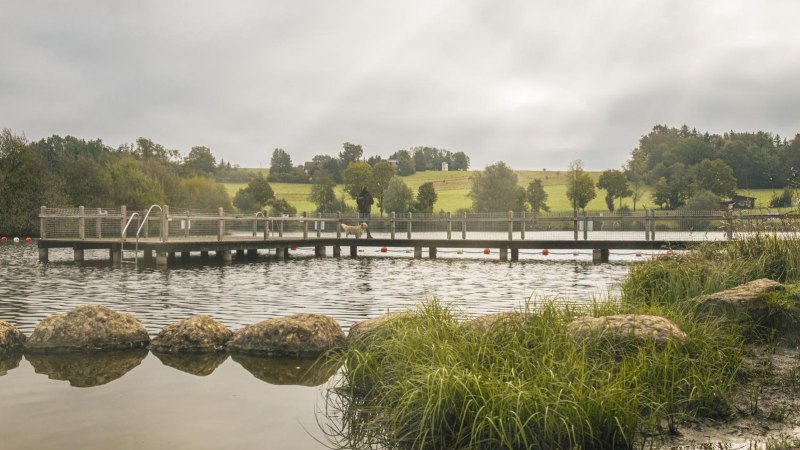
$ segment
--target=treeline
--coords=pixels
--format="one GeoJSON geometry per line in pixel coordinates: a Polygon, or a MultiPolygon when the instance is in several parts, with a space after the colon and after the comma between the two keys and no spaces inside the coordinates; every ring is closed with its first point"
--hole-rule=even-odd
{"type": "Polygon", "coordinates": [[[216,174],[234,171],[233,167],[223,161],[217,162],[209,148],[200,146],[194,148],[183,158],[177,150],[169,150],[147,138],[140,138],[134,143],[111,148],[98,139],[87,141],[79,138],[54,136],[34,142],[28,142],[24,137],[15,135],[6,128],[0,134],[0,231],[11,234],[37,234],[39,206],[113,206],[126,205],[132,209],[144,209],[153,204],[166,204],[196,209],[232,208],[231,200],[224,187],[212,179],[216,174]]]}
{"type": "Polygon", "coordinates": [[[363,149],[361,145],[345,142],[339,155],[317,154],[310,161],[300,165],[295,165],[289,153],[280,148],[274,149],[271,160],[268,180],[274,182],[307,183],[322,175],[330,178],[336,183],[344,183],[344,173],[348,166],[354,162],[365,161],[369,166],[374,168],[379,162],[388,162],[395,170],[397,175],[404,176],[412,175],[418,171],[440,171],[445,163],[449,170],[456,170],[465,171],[469,169],[471,159],[463,152],[456,152],[425,146],[413,147],[407,150],[399,150],[393,153],[386,158],[376,155],[365,158],[363,149]]]}
{"type": "MultiPolygon", "coordinates": [[[[678,129],[657,124],[651,132],[640,139],[639,146],[633,149],[625,168],[625,173],[632,186],[632,190],[635,201],[643,186],[651,186],[653,201],[661,207],[673,209],[686,205],[690,199],[701,194],[708,198],[710,193],[718,197],[733,196],[737,189],[779,189],[795,185],[800,167],[800,133],[791,140],[764,131],[752,132],[728,132],[721,135],[717,134],[702,133],[685,125],[678,129]]],[[[776,200],[772,206],[787,206],[776,200]]]]}

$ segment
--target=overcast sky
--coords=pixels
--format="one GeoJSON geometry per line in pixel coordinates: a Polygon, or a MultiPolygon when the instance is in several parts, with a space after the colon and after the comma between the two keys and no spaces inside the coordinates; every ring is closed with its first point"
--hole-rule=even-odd
{"type": "Polygon", "coordinates": [[[344,141],[361,144],[367,156],[423,145],[468,153],[476,170],[502,159],[516,169],[565,168],[575,158],[594,170],[621,166],[640,137],[657,124],[683,125],[711,132],[764,130],[791,138],[800,131],[800,0],[741,1],[620,0],[498,1],[448,0],[406,1],[163,1],[0,1],[0,126],[34,141],[55,134],[102,140],[113,148],[142,136],[186,154],[195,145],[209,146],[217,157],[245,167],[267,166],[274,147],[284,148],[298,165],[316,154],[338,154],[344,141]]]}

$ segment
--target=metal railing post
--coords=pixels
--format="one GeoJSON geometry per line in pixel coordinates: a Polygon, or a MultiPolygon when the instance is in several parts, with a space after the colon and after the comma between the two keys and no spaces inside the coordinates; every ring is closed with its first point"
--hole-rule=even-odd
{"type": "Polygon", "coordinates": [[[341,212],[337,212],[336,215],[336,237],[337,239],[341,238],[341,212]]]}
{"type": "Polygon", "coordinates": [[[466,218],[467,220],[467,212],[464,212],[463,214],[462,227],[462,240],[466,240],[467,224],[466,218]]]}
{"type": "Polygon", "coordinates": [[[585,210],[583,212],[583,240],[588,240],[588,223],[587,214],[585,210]]]}
{"type": "Polygon", "coordinates": [[[390,215],[390,237],[393,241],[395,239],[396,225],[396,214],[393,210],[390,215]]]}
{"type": "Polygon", "coordinates": [[[578,213],[577,209],[573,209],[573,222],[574,236],[574,240],[578,241],[578,213]]]}

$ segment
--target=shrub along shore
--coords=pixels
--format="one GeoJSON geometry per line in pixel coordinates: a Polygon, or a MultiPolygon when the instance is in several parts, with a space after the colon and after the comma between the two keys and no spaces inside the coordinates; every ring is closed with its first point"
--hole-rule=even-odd
{"type": "MultiPolygon", "coordinates": [[[[682,255],[659,257],[635,266],[624,282],[620,299],[578,310],[549,303],[542,305],[527,304],[516,312],[470,320],[461,313],[436,300],[426,303],[414,312],[394,315],[369,328],[351,335],[348,350],[341,355],[342,371],[328,398],[329,415],[343,418],[327,425],[333,445],[351,448],[586,448],[630,448],[657,445],[702,422],[727,423],[741,417],[776,419],[758,400],[766,382],[786,387],[790,382],[750,367],[766,347],[773,355],[778,347],[796,346],[800,290],[793,285],[800,277],[800,240],[758,236],[747,240],[730,242],[721,247],[706,246],[682,255]],[[723,294],[706,296],[756,280],[760,280],[723,294]]],[[[779,418],[783,423],[798,419],[793,407],[784,405],[779,418]]],[[[797,358],[788,358],[796,363],[791,371],[797,379],[800,368],[797,358]]],[[[786,445],[800,442],[784,437],[786,445]]]]}

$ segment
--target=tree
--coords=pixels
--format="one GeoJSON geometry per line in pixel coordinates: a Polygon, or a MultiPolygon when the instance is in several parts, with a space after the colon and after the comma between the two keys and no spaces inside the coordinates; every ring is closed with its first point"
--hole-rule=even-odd
{"type": "Polygon", "coordinates": [[[452,163],[450,167],[451,171],[452,170],[468,171],[470,163],[470,158],[463,152],[455,152],[452,156],[452,163]]]}
{"type": "Polygon", "coordinates": [[[216,168],[216,161],[210,149],[204,146],[196,146],[191,148],[189,153],[184,160],[184,164],[190,171],[197,175],[207,177],[211,177],[215,174],[216,168]]]}
{"type": "Polygon", "coordinates": [[[660,177],[654,186],[652,194],[652,198],[654,202],[658,206],[663,209],[669,202],[669,188],[665,177],[660,177]]]}
{"type": "Polygon", "coordinates": [[[381,216],[383,216],[384,209],[383,208],[383,195],[390,181],[394,176],[394,171],[391,165],[385,161],[379,161],[374,166],[372,170],[370,189],[376,196],[378,199],[378,204],[381,216]]]}
{"type": "Polygon", "coordinates": [[[331,213],[345,211],[346,209],[341,201],[337,199],[334,191],[335,183],[331,177],[324,173],[320,176],[315,177],[311,192],[311,200],[316,206],[316,211],[322,213],[331,213]]]}
{"type": "Polygon", "coordinates": [[[198,176],[181,180],[179,192],[175,197],[174,206],[196,209],[216,209],[220,207],[230,210],[232,207],[231,199],[224,186],[211,179],[198,176]]]}
{"type": "Polygon", "coordinates": [[[249,212],[262,210],[269,200],[274,199],[274,192],[268,182],[261,173],[257,173],[245,188],[239,190],[234,197],[233,204],[241,211],[249,212]]]}
{"type": "Polygon", "coordinates": [[[384,195],[385,211],[404,213],[410,211],[413,203],[413,193],[401,178],[397,177],[391,179],[384,195]]]}
{"type": "Polygon", "coordinates": [[[627,178],[621,170],[611,169],[603,172],[599,177],[597,187],[598,187],[607,191],[606,200],[609,211],[614,211],[614,199],[617,198],[620,200],[620,209],[622,206],[622,198],[630,196],[633,193],[629,187],[627,178]]]}
{"type": "Polygon", "coordinates": [[[363,187],[368,187],[371,185],[372,177],[372,168],[365,162],[353,162],[348,165],[344,172],[343,177],[345,190],[354,200],[359,194],[363,187]]]}
{"type": "Polygon", "coordinates": [[[297,211],[295,207],[290,204],[287,200],[281,198],[281,199],[274,198],[267,201],[267,206],[270,211],[270,215],[296,215],[297,211]]]}
{"type": "Polygon", "coordinates": [[[361,145],[353,144],[349,142],[345,142],[343,145],[343,150],[339,154],[339,158],[341,162],[342,167],[348,167],[352,163],[356,162],[360,160],[363,154],[363,150],[361,145]]]}
{"type": "Polygon", "coordinates": [[[625,174],[632,186],[631,195],[633,202],[633,210],[636,210],[637,203],[642,197],[647,178],[648,166],[648,159],[646,154],[639,148],[635,148],[631,153],[631,159],[626,163],[625,170],[625,174]]]}
{"type": "Polygon", "coordinates": [[[414,174],[416,170],[414,161],[409,151],[407,150],[399,150],[391,155],[389,159],[394,159],[398,161],[398,167],[397,174],[401,176],[408,176],[414,174]]]}
{"type": "Polygon", "coordinates": [[[486,167],[484,171],[474,174],[472,178],[472,187],[469,195],[472,199],[473,211],[478,212],[521,211],[525,210],[525,190],[517,185],[518,177],[503,161],[486,167]]]}
{"type": "Polygon", "coordinates": [[[695,177],[698,189],[709,191],[718,196],[726,196],[730,197],[736,194],[737,181],[733,174],[732,168],[720,159],[711,160],[705,159],[695,167],[695,177]]]}
{"type": "Polygon", "coordinates": [[[113,205],[127,205],[131,210],[145,209],[154,204],[165,204],[166,197],[163,186],[153,177],[144,172],[142,164],[130,156],[124,156],[109,166],[109,173],[111,180],[111,188],[110,195],[113,205]]]}
{"type": "Polygon", "coordinates": [[[594,182],[590,176],[584,172],[582,161],[577,160],[570,163],[569,181],[566,194],[572,205],[575,212],[579,209],[584,210],[590,201],[596,197],[594,182]]]}
{"type": "Polygon", "coordinates": [[[548,196],[544,189],[543,184],[541,179],[535,178],[529,184],[526,191],[527,196],[527,200],[531,207],[532,211],[538,214],[542,211],[548,212],[550,210],[546,203],[548,196]]]}
{"type": "Polygon", "coordinates": [[[268,180],[274,182],[285,181],[286,177],[292,175],[294,168],[291,157],[284,149],[276,148],[273,152],[271,159],[268,180]]]}
{"type": "Polygon", "coordinates": [[[414,210],[417,212],[429,213],[433,212],[433,208],[438,196],[432,182],[426,182],[419,186],[414,210]]]}

